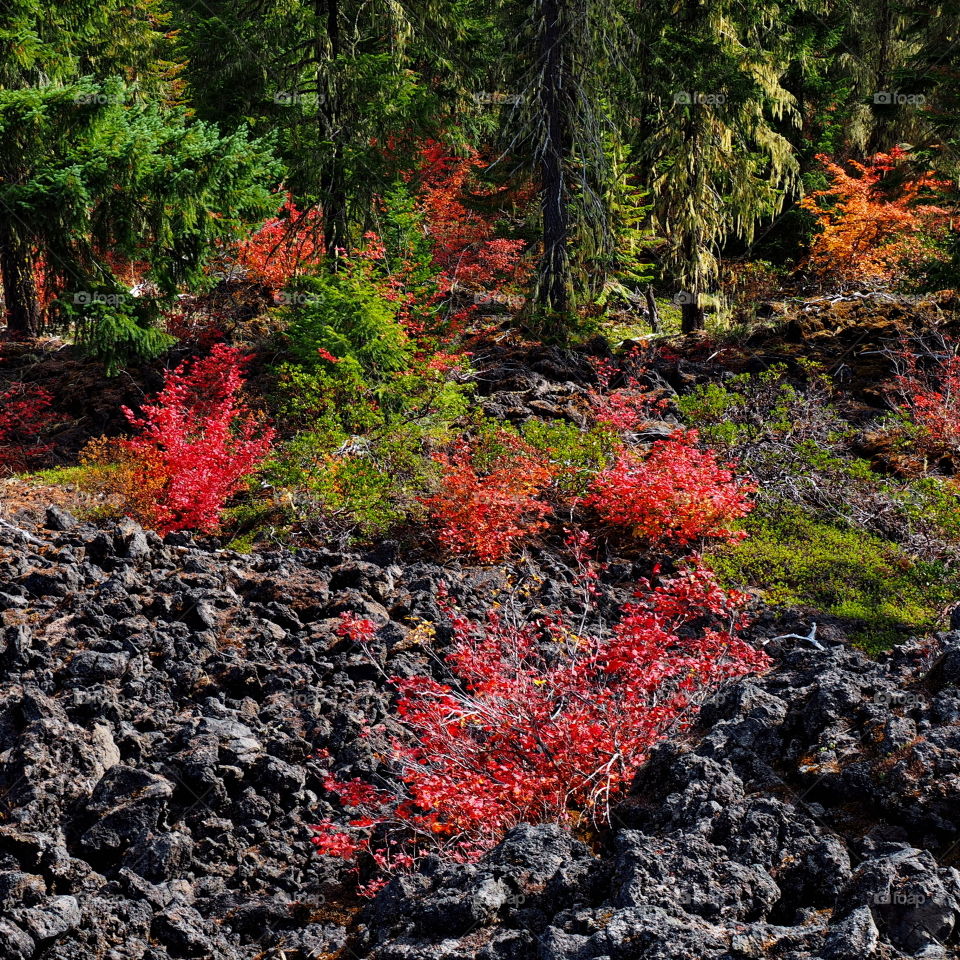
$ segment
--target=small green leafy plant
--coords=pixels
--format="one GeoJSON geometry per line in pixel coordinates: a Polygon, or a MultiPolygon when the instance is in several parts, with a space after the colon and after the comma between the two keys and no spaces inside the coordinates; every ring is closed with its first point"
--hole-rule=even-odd
{"type": "Polygon", "coordinates": [[[440,470],[432,455],[448,442],[453,425],[469,408],[469,388],[457,378],[458,364],[437,363],[437,358],[411,362],[410,368],[381,379],[366,374],[359,363],[332,357],[318,358],[312,369],[287,363],[278,370],[277,402],[281,416],[293,435],[280,447],[266,474],[273,487],[289,490],[300,518],[322,517],[363,536],[381,535],[409,517],[423,514],[418,498],[434,486],[440,470]]]}

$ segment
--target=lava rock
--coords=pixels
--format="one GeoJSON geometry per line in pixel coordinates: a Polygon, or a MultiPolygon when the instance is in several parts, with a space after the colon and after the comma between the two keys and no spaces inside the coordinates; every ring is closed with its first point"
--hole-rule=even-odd
{"type": "Polygon", "coordinates": [[[87,680],[108,680],[121,677],[127,669],[130,659],[129,655],[124,653],[102,653],[88,650],[76,652],[69,662],[70,673],[74,676],[87,680]]]}
{"type": "Polygon", "coordinates": [[[81,842],[86,849],[101,854],[145,839],[150,832],[155,829],[167,809],[174,787],[170,780],[130,766],[118,765],[111,768],[97,785],[86,807],[86,816],[96,821],[82,834],[81,842]]]}
{"type": "Polygon", "coordinates": [[[34,941],[41,943],[58,937],[65,933],[78,927],[81,921],[81,914],[77,899],[73,896],[56,896],[40,906],[13,911],[11,916],[15,923],[31,936],[34,941]]]}
{"type": "Polygon", "coordinates": [[[50,531],[64,532],[72,530],[77,526],[77,520],[67,511],[56,505],[48,505],[45,511],[45,525],[50,531]]]}
{"type": "MultiPolygon", "coordinates": [[[[330,771],[383,784],[389,764],[393,694],[381,675],[412,677],[430,670],[453,636],[437,595],[442,582],[467,616],[481,619],[498,591],[523,597],[505,568],[413,561],[391,543],[363,554],[333,548],[241,555],[220,550],[216,540],[175,533],[163,541],[127,520],[106,530],[53,515],[0,529],[0,832],[0,957],[131,960],[250,960],[276,952],[301,960],[342,951],[362,960],[748,960],[871,960],[942,956],[958,942],[960,875],[938,856],[960,837],[960,661],[957,632],[903,645],[874,660],[848,645],[837,625],[821,624],[824,649],[783,639],[766,644],[775,662],[766,674],[728,685],[704,705],[684,734],[655,745],[605,832],[586,846],[559,825],[520,825],[476,863],[445,863],[427,856],[412,874],[396,877],[360,911],[346,893],[352,879],[341,862],[315,855],[309,824],[343,813],[323,786],[330,771]],[[371,616],[379,628],[370,650],[379,663],[335,632],[342,612],[371,616]],[[411,628],[420,619],[433,625],[432,635],[411,628]]],[[[525,421],[537,408],[583,414],[593,368],[548,351],[533,362],[502,352],[482,370],[481,393],[525,421]]],[[[524,615],[555,608],[583,614],[580,595],[547,544],[526,560],[536,583],[524,615]]],[[[598,616],[610,623],[642,571],[621,559],[601,571],[598,616]]],[[[810,627],[772,628],[761,612],[752,636],[759,642],[810,627]]]]}

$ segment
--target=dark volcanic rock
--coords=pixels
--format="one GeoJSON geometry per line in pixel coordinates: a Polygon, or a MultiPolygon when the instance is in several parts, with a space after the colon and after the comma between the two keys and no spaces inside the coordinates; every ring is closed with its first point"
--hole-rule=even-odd
{"type": "Polygon", "coordinates": [[[55,505],[51,505],[46,508],[45,515],[45,525],[49,530],[62,532],[73,529],[76,525],[77,521],[70,513],[55,505]]]}
{"type": "MultiPolygon", "coordinates": [[[[802,644],[772,644],[776,669],[723,690],[703,707],[697,729],[654,750],[608,832],[589,848],[557,825],[520,826],[478,864],[445,866],[429,859],[419,874],[396,878],[362,911],[342,895],[345,869],[314,854],[309,823],[331,814],[317,751],[330,750],[345,777],[376,774],[389,750],[390,692],[364,652],[335,631],[344,610],[372,617],[379,627],[371,652],[391,671],[407,676],[430,665],[411,629],[420,619],[434,623],[440,647],[450,639],[436,601],[441,580],[473,616],[500,590],[513,590],[503,570],[405,563],[390,542],[362,556],[323,550],[244,556],[216,550],[183,534],[160,539],[128,522],[100,531],[51,509],[40,523],[0,529],[0,958],[138,960],[356,957],[362,960],[738,960],[887,960],[955,954],[960,920],[960,876],[952,865],[960,831],[960,634],[909,644],[876,662],[838,642],[821,651],[802,644]]],[[[485,388],[493,405],[536,400],[578,416],[592,373],[549,351],[528,366],[501,359],[513,383],[492,376],[485,388]]],[[[571,603],[561,576],[543,556],[536,604],[571,603]]],[[[608,567],[609,619],[627,596],[631,563],[608,567]]]]}
{"type": "Polygon", "coordinates": [[[166,812],[173,793],[173,785],[168,780],[133,767],[118,765],[111,768],[96,786],[90,799],[85,806],[84,816],[94,822],[80,837],[80,844],[91,853],[99,854],[145,841],[147,836],[158,824],[166,812]]]}
{"type": "Polygon", "coordinates": [[[599,857],[575,846],[560,854],[555,826],[518,830],[481,863],[392,882],[365,913],[357,947],[361,956],[385,960],[530,957],[557,960],[657,960],[775,958],[790,960],[851,960],[956,956],[960,930],[960,873],[947,863],[960,835],[960,743],[956,713],[947,725],[932,719],[944,710],[928,687],[941,685],[957,636],[946,635],[933,645],[906,645],[878,663],[847,647],[787,650],[772,673],[728,688],[704,707],[695,744],[665,743],[656,749],[615,818],[618,824],[599,857]]]}

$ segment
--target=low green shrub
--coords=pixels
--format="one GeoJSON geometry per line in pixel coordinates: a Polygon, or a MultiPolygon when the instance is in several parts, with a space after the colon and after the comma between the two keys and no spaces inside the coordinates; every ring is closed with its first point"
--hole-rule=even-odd
{"type": "Polygon", "coordinates": [[[25,480],[41,485],[58,486],[82,485],[90,473],[90,467],[81,465],[61,466],[34,471],[22,475],[25,480]]]}
{"type": "Polygon", "coordinates": [[[806,384],[800,387],[788,381],[786,368],[779,365],[760,375],[732,377],[724,384],[712,383],[701,385],[677,403],[705,441],[718,446],[757,482],[759,503],[770,516],[784,506],[801,509],[808,520],[860,531],[899,545],[906,553],[929,561],[955,558],[960,540],[960,502],[948,481],[934,476],[912,481],[874,469],[873,463],[856,454],[858,432],[833,407],[829,388],[816,371],[808,371],[806,384]]]}
{"type": "Polygon", "coordinates": [[[285,310],[289,354],[294,363],[306,370],[314,370],[321,362],[338,362],[349,368],[357,368],[365,374],[384,375],[408,369],[414,349],[399,319],[397,305],[386,298],[382,289],[368,273],[365,266],[351,261],[338,272],[326,272],[300,277],[290,285],[283,295],[290,304],[285,310]]]}
{"type": "Polygon", "coordinates": [[[281,418],[294,435],[283,444],[265,474],[272,486],[289,490],[302,518],[319,516],[366,537],[381,535],[408,517],[422,513],[418,499],[436,483],[438,468],[432,455],[449,441],[454,423],[465,415],[470,405],[470,388],[444,370],[444,364],[418,363],[383,380],[365,376],[358,365],[326,362],[311,370],[289,364],[280,369],[277,403],[281,418]]]}
{"type": "Polygon", "coordinates": [[[257,545],[266,542],[283,543],[288,535],[293,518],[293,514],[289,505],[273,500],[254,500],[240,502],[226,509],[222,516],[222,531],[226,541],[225,548],[240,553],[251,553],[257,545]]]}
{"type": "Polygon", "coordinates": [[[769,455],[779,456],[785,448],[805,440],[811,441],[825,449],[836,449],[851,435],[850,425],[840,417],[832,402],[832,389],[828,380],[814,364],[807,364],[803,371],[804,385],[794,384],[785,364],[776,364],[760,374],[741,374],[730,378],[724,383],[711,382],[699,385],[677,400],[677,406],[689,423],[698,430],[703,441],[719,447],[728,455],[760,463],[769,455]]]}
{"type": "Polygon", "coordinates": [[[853,638],[872,652],[888,647],[900,639],[935,628],[947,603],[956,598],[959,585],[957,573],[942,562],[915,560],[894,543],[860,529],[815,519],[799,508],[782,504],[776,509],[760,509],[743,524],[750,537],[740,542],[713,550],[708,560],[726,585],[760,588],[769,604],[810,607],[850,621],[853,638]]]}
{"type": "Polygon", "coordinates": [[[331,434],[306,432],[299,434],[285,446],[266,474],[270,481],[298,494],[292,498],[298,505],[299,519],[323,518],[363,536],[381,535],[408,516],[421,513],[417,498],[435,482],[437,471],[425,433],[414,428],[389,430],[373,438],[358,437],[346,438],[338,446],[331,443],[331,434]]]}
{"type": "Polygon", "coordinates": [[[954,479],[940,476],[928,476],[916,479],[904,485],[898,492],[898,503],[903,514],[916,534],[928,540],[935,538],[960,546],[960,489],[954,479]]]}
{"type": "Polygon", "coordinates": [[[616,432],[604,426],[595,426],[588,429],[583,429],[568,421],[531,419],[525,423],[521,429],[522,438],[536,450],[545,455],[547,461],[556,468],[553,484],[563,497],[581,497],[586,495],[593,477],[612,462],[620,442],[616,432]]]}

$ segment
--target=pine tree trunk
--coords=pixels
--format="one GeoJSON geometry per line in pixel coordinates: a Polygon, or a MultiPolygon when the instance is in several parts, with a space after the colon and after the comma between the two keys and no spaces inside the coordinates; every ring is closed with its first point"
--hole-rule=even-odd
{"type": "Polygon", "coordinates": [[[563,5],[568,0],[543,0],[540,60],[543,83],[540,94],[546,132],[546,142],[541,145],[541,201],[543,249],[535,298],[538,307],[545,313],[561,316],[573,308],[573,285],[568,246],[570,230],[565,164],[571,149],[570,119],[565,106],[564,45],[568,41],[564,33],[563,5]]]}
{"type": "Polygon", "coordinates": [[[323,90],[324,94],[318,110],[322,138],[330,144],[331,153],[321,177],[321,191],[323,208],[324,246],[328,258],[335,268],[344,252],[350,249],[347,218],[347,200],[344,180],[342,148],[340,142],[340,93],[335,69],[324,71],[324,56],[329,64],[334,64],[342,51],[340,27],[340,0],[316,0],[316,11],[318,18],[325,14],[326,24],[326,47],[318,40],[317,58],[318,90],[323,90]]]}
{"type": "Polygon", "coordinates": [[[697,294],[690,302],[684,302],[681,306],[681,332],[685,334],[703,331],[705,328],[705,313],[697,294]]]}
{"type": "Polygon", "coordinates": [[[323,179],[323,207],[324,247],[327,257],[335,264],[348,249],[349,239],[346,213],[347,209],[346,195],[342,180],[341,159],[339,145],[334,145],[329,175],[323,179]]]}
{"type": "Polygon", "coordinates": [[[7,219],[0,222],[0,277],[2,281],[8,333],[19,338],[28,338],[39,334],[41,326],[41,314],[36,287],[34,259],[30,245],[22,240],[7,219]]]}
{"type": "Polygon", "coordinates": [[[650,324],[652,332],[658,334],[661,332],[661,321],[653,289],[652,284],[646,288],[645,295],[648,321],[650,324]]]}
{"type": "MultiPolygon", "coordinates": [[[[891,53],[894,29],[894,15],[888,0],[883,0],[876,15],[879,26],[879,45],[877,53],[877,67],[875,79],[876,89],[875,94],[886,94],[891,96],[897,92],[891,88],[895,85],[893,79],[894,73],[891,53]]],[[[868,139],[867,150],[868,156],[889,150],[895,143],[895,125],[897,116],[901,113],[901,108],[891,102],[875,104],[873,112],[873,126],[868,139]]]]}

